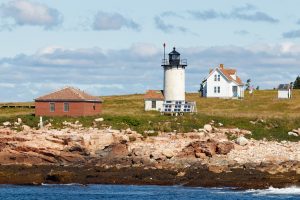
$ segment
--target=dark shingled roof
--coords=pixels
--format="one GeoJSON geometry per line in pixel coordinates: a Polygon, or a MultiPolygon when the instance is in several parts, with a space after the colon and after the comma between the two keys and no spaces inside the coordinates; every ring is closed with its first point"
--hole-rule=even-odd
{"type": "Polygon", "coordinates": [[[278,90],[287,90],[291,89],[291,88],[290,84],[281,84],[278,86],[278,90]]]}

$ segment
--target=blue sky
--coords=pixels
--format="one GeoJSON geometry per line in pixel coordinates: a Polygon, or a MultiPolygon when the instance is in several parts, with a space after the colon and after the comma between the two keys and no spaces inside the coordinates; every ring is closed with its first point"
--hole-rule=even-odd
{"type": "Polygon", "coordinates": [[[199,84],[211,68],[223,63],[228,67],[236,68],[243,81],[251,77],[253,85],[263,88],[274,88],[280,83],[287,83],[293,81],[300,72],[300,15],[298,10],[300,2],[295,0],[257,0],[248,1],[238,0],[221,1],[217,0],[203,1],[205,0],[169,1],[153,0],[149,1],[131,0],[112,0],[108,1],[96,0],[0,0],[0,102],[17,101],[29,101],[47,92],[69,85],[75,86],[96,95],[103,95],[141,93],[148,89],[162,89],[162,71],[160,65],[163,50],[162,43],[167,43],[167,52],[171,51],[172,47],[176,46],[183,58],[187,58],[189,65],[186,71],[186,85],[187,91],[198,91],[199,84]]]}

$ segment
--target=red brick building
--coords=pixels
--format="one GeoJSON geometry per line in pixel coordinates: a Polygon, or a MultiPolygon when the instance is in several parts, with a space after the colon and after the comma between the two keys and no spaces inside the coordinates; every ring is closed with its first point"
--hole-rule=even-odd
{"type": "Polygon", "coordinates": [[[80,116],[91,116],[100,114],[102,110],[102,100],[98,97],[92,96],[78,89],[71,87],[67,87],[62,89],[40,97],[35,100],[35,115],[38,116],[75,116],[73,117],[80,116]]]}

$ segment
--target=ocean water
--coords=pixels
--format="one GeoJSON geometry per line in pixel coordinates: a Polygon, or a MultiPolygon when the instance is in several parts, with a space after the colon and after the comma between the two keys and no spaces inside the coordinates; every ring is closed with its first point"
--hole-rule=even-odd
{"type": "Polygon", "coordinates": [[[118,200],[136,200],[140,199],[145,200],[168,200],[179,199],[188,200],[192,199],[225,200],[241,200],[245,199],[266,200],[270,199],[274,200],[279,199],[288,199],[293,200],[300,199],[300,188],[293,187],[281,189],[271,188],[264,190],[252,190],[238,191],[230,189],[220,188],[194,188],[178,186],[142,186],[120,185],[90,185],[86,186],[76,185],[54,185],[32,186],[20,186],[4,185],[0,187],[0,200],[109,200],[115,199],[118,200]]]}

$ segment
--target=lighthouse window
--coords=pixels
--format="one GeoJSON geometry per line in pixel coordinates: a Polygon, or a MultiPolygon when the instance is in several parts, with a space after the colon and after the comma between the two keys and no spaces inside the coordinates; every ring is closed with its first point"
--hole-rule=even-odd
{"type": "Polygon", "coordinates": [[[152,106],[151,104],[152,108],[156,108],[156,101],[152,101],[152,106]]]}

